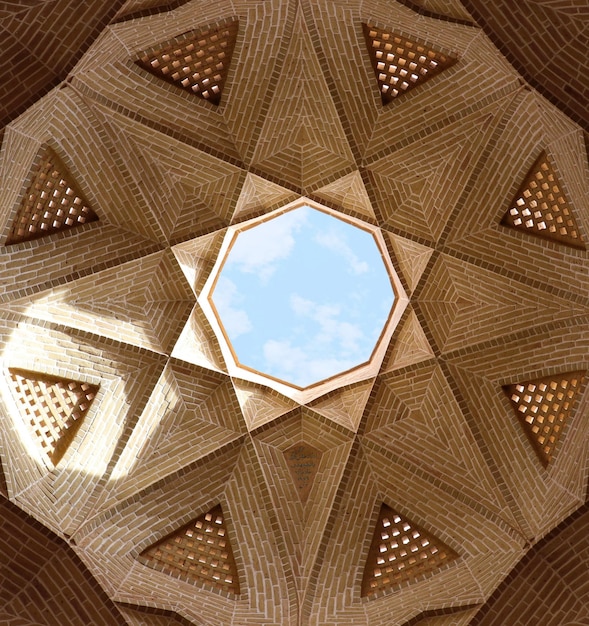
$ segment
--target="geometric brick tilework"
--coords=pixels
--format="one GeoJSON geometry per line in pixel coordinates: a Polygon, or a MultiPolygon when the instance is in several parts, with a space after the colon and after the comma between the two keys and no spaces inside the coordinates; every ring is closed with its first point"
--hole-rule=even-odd
{"type": "Polygon", "coordinates": [[[425,45],[409,40],[404,37],[363,23],[362,25],[367,47],[380,90],[383,106],[397,97],[411,90],[457,62],[457,58],[435,50],[425,45]]]}
{"type": "Polygon", "coordinates": [[[381,590],[390,588],[406,581],[410,581],[433,572],[441,566],[457,558],[458,554],[442,542],[403,517],[383,503],[381,507],[364,571],[361,594],[365,597],[381,590]]]}
{"type": "Polygon", "coordinates": [[[14,244],[35,239],[56,232],[98,220],[98,217],[88,205],[63,164],[53,150],[45,145],[37,155],[33,169],[31,183],[24,196],[7,238],[6,245],[14,244]]]}
{"type": "Polygon", "coordinates": [[[508,575],[468,625],[472,626],[587,626],[589,622],[589,503],[588,501],[535,545],[508,575]]]}
{"type": "Polygon", "coordinates": [[[298,495],[302,502],[305,502],[311,489],[318,470],[321,457],[321,452],[306,444],[297,444],[284,452],[285,458],[290,472],[297,489],[298,495]]]}
{"type": "Polygon", "coordinates": [[[237,570],[225,523],[221,505],[217,505],[212,509],[143,551],[140,556],[145,564],[164,571],[180,578],[206,583],[221,591],[239,594],[240,592],[237,570]]]}
{"type": "Polygon", "coordinates": [[[538,456],[545,467],[549,464],[553,456],[555,448],[562,434],[575,402],[583,384],[586,371],[577,371],[550,376],[535,380],[503,386],[503,390],[512,403],[513,408],[538,456]]]}
{"type": "Polygon", "coordinates": [[[238,28],[238,20],[232,20],[225,25],[199,31],[191,34],[181,41],[168,44],[144,52],[136,62],[140,66],[158,77],[214,104],[219,105],[235,44],[238,28]]]}
{"type": "Polygon", "coordinates": [[[95,385],[71,380],[63,379],[34,372],[10,368],[10,378],[14,395],[22,415],[32,430],[36,440],[44,453],[54,466],[59,463],[79,428],[99,388],[95,385]]]}
{"type": "Polygon", "coordinates": [[[101,626],[120,626],[127,623],[122,620],[117,608],[67,542],[60,538],[10,501],[0,498],[0,625],[5,626],[78,626],[84,625],[101,626]]]}
{"type": "Polygon", "coordinates": [[[501,224],[547,239],[576,248],[585,249],[585,245],[580,234],[569,204],[558,181],[556,174],[547,154],[543,151],[529,171],[502,220],[501,224]]]}

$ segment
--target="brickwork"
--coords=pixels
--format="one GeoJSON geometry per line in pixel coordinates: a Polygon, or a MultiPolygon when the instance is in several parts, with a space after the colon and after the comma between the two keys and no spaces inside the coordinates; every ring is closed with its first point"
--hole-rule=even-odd
{"type": "Polygon", "coordinates": [[[90,222],[99,218],[85,202],[75,183],[54,152],[46,147],[36,158],[35,170],[31,176],[31,183],[22,200],[6,241],[8,245],[42,237],[61,230],[90,222]]]}
{"type": "Polygon", "coordinates": [[[429,47],[407,39],[401,36],[363,23],[363,28],[367,49],[371,59],[381,94],[383,104],[387,104],[397,97],[404,94],[453,65],[457,60],[429,47]]]}
{"type": "Polygon", "coordinates": [[[520,626],[536,622],[552,626],[567,624],[571,626],[581,626],[587,623],[587,603],[589,599],[589,589],[584,562],[589,548],[586,529],[589,513],[589,507],[586,503],[574,514],[538,543],[513,570],[471,622],[472,626],[497,626],[508,623],[520,626]],[[550,589],[559,591],[550,593],[537,591],[550,589]]]}
{"type": "Polygon", "coordinates": [[[6,3],[0,8],[2,21],[1,31],[2,53],[14,60],[0,89],[0,127],[7,124],[63,80],[121,6],[125,0],[92,0],[81,5],[74,0],[59,0],[49,7],[43,3],[18,1],[6,3]],[[46,25],[41,32],[38,27],[39,23],[46,25]]]}
{"type": "Polygon", "coordinates": [[[175,9],[190,0],[126,0],[116,15],[113,21],[121,21],[129,19],[135,19],[168,11],[175,9]]]}
{"type": "MultiPolygon", "coordinates": [[[[0,492],[66,541],[80,560],[60,543],[34,543],[7,511],[2,516],[0,623],[250,626],[483,626],[543,624],[561,626],[586,622],[585,513],[589,464],[589,392],[579,376],[589,369],[589,260],[582,246],[531,234],[549,216],[512,228],[500,222],[529,188],[528,172],[540,173],[552,189],[570,240],[589,241],[589,172],[586,139],[578,125],[531,88],[473,20],[475,0],[218,0],[133,0],[111,3],[112,19],[60,86],[16,116],[39,80],[53,80],[90,40],[81,23],[101,21],[99,0],[75,8],[67,1],[23,2],[0,8],[0,46],[12,64],[3,88],[12,122],[0,131],[0,237],[6,243],[44,145],[59,157],[71,189],[100,219],[0,248],[0,461],[4,476],[0,492]],[[344,377],[312,396],[288,397],[262,379],[243,380],[227,361],[202,296],[229,228],[301,199],[374,226],[410,301],[384,346],[382,367],[344,377]],[[62,380],[86,384],[97,391],[66,451],[56,466],[44,455],[19,407],[11,372],[29,372],[48,393],[62,380]],[[160,78],[135,62],[187,47],[193,34],[230,29],[232,56],[220,60],[219,104],[160,78]],[[363,593],[380,566],[371,547],[383,511],[421,536],[399,532],[422,555],[422,537],[453,555],[424,569],[363,593]],[[181,544],[196,520],[226,530],[235,566],[224,555],[205,577],[190,578],[191,545],[171,569],[161,544],[182,529],[181,544]],[[409,74],[381,72],[401,81],[417,71],[416,84],[384,105],[362,24],[384,45],[395,35],[409,74]],[[457,61],[424,82],[408,54],[421,48],[457,61]],[[546,394],[573,372],[579,383],[568,407],[546,394]],[[18,99],[9,95],[10,77],[23,70],[18,99]],[[541,461],[526,429],[544,438],[541,461]],[[520,406],[535,418],[521,425],[520,406]],[[82,573],[82,560],[96,580],[82,573]]],[[[540,14],[568,40],[577,37],[583,10],[577,0],[543,0],[525,16],[526,1],[509,11],[488,8],[505,28],[532,23],[540,14]]],[[[563,76],[584,64],[583,55],[560,57],[569,46],[557,41],[538,68],[559,64],[563,76]]],[[[198,42],[184,65],[195,73],[198,42]]],[[[406,557],[389,545],[385,554],[407,563],[406,557]]],[[[542,55],[527,45],[530,59],[542,55]]]]}
{"type": "Polygon", "coordinates": [[[150,626],[195,626],[193,622],[181,616],[174,611],[152,608],[154,607],[139,606],[120,603],[117,603],[117,607],[120,613],[124,616],[129,626],[146,626],[147,623],[150,626]]]}
{"type": "Polygon", "coordinates": [[[5,305],[7,310],[34,318],[67,325],[117,340],[123,339],[128,343],[161,352],[171,350],[194,304],[194,298],[172,254],[168,252],[150,255],[71,281],[68,286],[57,291],[50,289],[16,299],[5,305]]]}
{"type": "Polygon", "coordinates": [[[464,264],[454,258],[441,255],[430,271],[429,280],[417,298],[417,302],[435,338],[437,346],[444,352],[454,349],[467,342],[477,342],[487,338],[492,327],[495,335],[510,334],[529,327],[584,313],[587,309],[585,303],[574,304],[567,298],[548,293],[544,290],[502,277],[486,269],[464,264]],[[518,310],[517,317],[512,313],[518,310]]]}
{"type": "Polygon", "coordinates": [[[511,401],[516,414],[543,464],[547,466],[552,459],[556,447],[564,432],[569,417],[574,408],[576,397],[580,393],[586,372],[574,372],[551,377],[504,386],[503,390],[511,401]]]}
{"type": "Polygon", "coordinates": [[[0,622],[12,626],[75,626],[92,623],[107,626],[125,626],[125,621],[83,563],[65,542],[7,500],[0,499],[1,554],[0,567],[0,622]]]}
{"type": "MultiPolygon", "coordinates": [[[[479,424],[477,433],[482,449],[493,461],[496,476],[513,513],[528,538],[541,537],[567,514],[557,512],[553,503],[559,502],[557,509],[572,511],[585,501],[584,480],[575,480],[569,473],[575,458],[579,461],[585,454],[576,438],[563,437],[562,446],[553,460],[549,472],[544,471],[524,430],[515,416],[511,402],[502,391],[502,386],[517,381],[526,381],[586,369],[586,357],[583,346],[588,341],[580,324],[559,324],[552,329],[542,329],[516,339],[507,337],[493,345],[492,341],[476,350],[457,351],[448,357],[448,364],[466,413],[473,425],[479,424]],[[489,405],[482,408],[480,400],[482,394],[488,395],[493,388],[493,396],[488,396],[489,405]],[[560,476],[568,487],[557,487],[552,476],[560,476]]],[[[568,427],[584,433],[587,428],[585,398],[578,406],[578,413],[572,415],[568,427]]]]}
{"type": "Polygon", "coordinates": [[[589,128],[589,118],[585,104],[589,95],[589,88],[585,64],[577,52],[586,45],[584,30],[588,7],[581,1],[573,0],[565,2],[547,0],[539,2],[526,0],[514,8],[508,0],[501,0],[491,6],[483,0],[463,0],[463,4],[484,31],[528,82],[585,128],[589,128]],[[545,28],[546,23],[554,24],[554,28],[548,33],[545,28]],[[559,38],[556,33],[567,32],[567,38],[559,38]]]}
{"type": "Polygon", "coordinates": [[[318,470],[321,453],[310,446],[305,444],[298,444],[288,449],[285,453],[286,460],[301,501],[305,502],[313,485],[314,480],[318,470]]]}
{"type": "MultiPolygon", "coordinates": [[[[586,255],[581,251],[515,230],[502,227],[500,222],[508,206],[540,151],[546,147],[554,157],[559,156],[566,165],[559,177],[566,188],[569,201],[577,208],[577,219],[582,238],[586,238],[584,228],[586,213],[584,209],[587,192],[587,162],[582,150],[582,138],[569,121],[554,114],[554,110],[533,93],[523,91],[512,100],[490,144],[487,159],[495,165],[491,168],[478,168],[461,201],[460,218],[455,220],[447,232],[444,247],[463,258],[472,259],[476,264],[486,266],[503,275],[521,277],[529,283],[548,287],[553,285],[567,291],[567,298],[574,300],[576,294],[586,298],[586,274],[588,267],[586,255]],[[584,182],[576,182],[579,172],[585,177],[584,182]]],[[[556,163],[560,172],[560,159],[556,163]]]]}
{"type": "Polygon", "coordinates": [[[454,20],[460,23],[475,24],[472,18],[459,0],[402,0],[402,3],[420,14],[430,17],[435,17],[439,19],[454,20]]]}
{"type": "Polygon", "coordinates": [[[380,510],[365,568],[362,584],[362,596],[369,596],[382,589],[391,588],[402,582],[410,581],[419,576],[432,573],[442,565],[458,557],[454,551],[435,538],[383,504],[380,510]]]}
{"type": "Polygon", "coordinates": [[[210,511],[200,516],[185,527],[173,533],[142,552],[141,557],[147,564],[180,577],[191,579],[211,585],[220,590],[239,594],[239,580],[221,506],[217,505],[210,511]]]}
{"type": "Polygon", "coordinates": [[[294,37],[284,61],[284,67],[289,69],[281,74],[251,163],[257,170],[275,176],[303,192],[324,185],[334,178],[347,174],[353,165],[353,157],[342,126],[324,81],[322,68],[312,51],[312,41],[301,13],[298,12],[294,37]]]}
{"type": "Polygon", "coordinates": [[[555,172],[545,152],[538,157],[531,169],[502,220],[502,224],[520,229],[531,234],[544,237],[571,246],[585,249],[585,245],[579,233],[574,214],[562,190],[555,172]]]}
{"type": "Polygon", "coordinates": [[[182,36],[182,40],[161,46],[143,53],[137,62],[142,67],[154,75],[214,104],[219,104],[232,57],[238,30],[238,21],[232,21],[227,26],[208,29],[182,36]]]}
{"type": "Polygon", "coordinates": [[[44,454],[53,465],[57,465],[75,436],[98,390],[97,386],[70,380],[57,379],[50,377],[45,377],[41,374],[12,369],[10,374],[16,401],[24,419],[31,428],[32,433],[40,446],[44,454]]]}

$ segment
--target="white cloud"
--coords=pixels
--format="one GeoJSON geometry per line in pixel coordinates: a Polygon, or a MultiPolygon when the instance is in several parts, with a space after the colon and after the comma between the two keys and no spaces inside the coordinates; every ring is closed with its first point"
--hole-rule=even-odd
{"type": "Polygon", "coordinates": [[[297,339],[291,337],[287,339],[269,339],[264,343],[263,354],[266,364],[266,370],[278,377],[289,381],[300,386],[305,386],[324,379],[351,368],[363,361],[361,344],[363,333],[361,329],[353,324],[341,320],[342,307],[336,304],[319,304],[293,293],[290,298],[290,306],[296,315],[304,320],[304,332],[297,335],[297,339]]]}
{"type": "Polygon", "coordinates": [[[369,265],[366,261],[362,261],[349,246],[344,238],[334,230],[330,230],[327,232],[321,232],[316,234],[314,238],[318,244],[343,257],[348,262],[350,271],[356,275],[364,274],[369,271],[369,265]]]}
{"type": "Polygon", "coordinates": [[[250,229],[238,235],[229,255],[227,265],[236,267],[240,272],[257,274],[263,282],[267,281],[275,271],[277,262],[288,258],[294,249],[295,243],[294,234],[300,230],[308,218],[308,209],[302,208],[284,214],[261,225],[250,229]]]}
{"type": "Polygon", "coordinates": [[[303,387],[353,367],[357,362],[353,359],[344,359],[333,357],[321,357],[310,354],[303,348],[292,345],[290,341],[269,340],[264,344],[263,353],[269,370],[272,371],[273,375],[303,387]]]}
{"type": "Polygon", "coordinates": [[[221,276],[218,281],[213,294],[213,300],[228,336],[233,342],[238,336],[248,333],[252,330],[252,324],[245,310],[240,309],[236,306],[243,298],[233,281],[225,277],[221,276]]]}
{"type": "Polygon", "coordinates": [[[334,350],[341,351],[345,354],[358,352],[361,348],[359,344],[363,337],[363,331],[356,325],[338,319],[341,313],[341,305],[321,305],[301,297],[297,294],[292,294],[290,300],[291,309],[299,316],[310,319],[318,326],[317,331],[313,336],[313,344],[336,344],[334,350]]]}

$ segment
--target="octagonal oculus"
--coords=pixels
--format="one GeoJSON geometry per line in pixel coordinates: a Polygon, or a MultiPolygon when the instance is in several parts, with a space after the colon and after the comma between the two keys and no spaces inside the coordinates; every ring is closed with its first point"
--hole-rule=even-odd
{"type": "Polygon", "coordinates": [[[391,279],[383,260],[383,252],[371,231],[327,212],[304,204],[241,227],[233,233],[210,295],[210,301],[237,365],[301,389],[309,387],[369,361],[390,317],[395,297],[391,279]]]}

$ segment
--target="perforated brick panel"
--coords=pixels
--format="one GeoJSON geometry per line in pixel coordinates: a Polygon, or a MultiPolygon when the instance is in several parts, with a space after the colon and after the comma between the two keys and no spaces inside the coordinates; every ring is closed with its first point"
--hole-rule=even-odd
{"type": "Polygon", "coordinates": [[[239,582],[233,552],[227,535],[227,531],[221,505],[217,505],[211,510],[142,552],[141,559],[146,564],[181,578],[207,583],[219,590],[239,594],[239,582]]]}
{"type": "Polygon", "coordinates": [[[235,45],[238,29],[238,21],[234,20],[224,26],[212,28],[193,33],[188,37],[170,44],[163,44],[159,47],[145,52],[136,63],[156,76],[208,101],[216,105],[219,104],[235,45]]]}
{"type": "Polygon", "coordinates": [[[555,448],[562,434],[572,410],[577,396],[583,384],[586,372],[578,371],[505,386],[504,391],[509,398],[517,416],[543,464],[547,466],[552,459],[555,448]]]}
{"type": "Polygon", "coordinates": [[[22,200],[6,241],[6,246],[38,238],[55,232],[74,227],[99,219],[84,199],[69,173],[53,150],[45,146],[37,156],[31,174],[32,180],[22,200]]]}
{"type": "Polygon", "coordinates": [[[407,92],[448,68],[457,62],[457,58],[448,55],[420,43],[409,40],[401,36],[366,24],[362,24],[368,50],[381,94],[383,104],[387,104],[397,97],[407,92]]]}
{"type": "Polygon", "coordinates": [[[568,201],[565,196],[556,174],[546,152],[542,152],[528,173],[502,220],[501,224],[538,236],[577,248],[585,249],[585,245],[579,232],[577,224],[568,201]]]}
{"type": "Polygon", "coordinates": [[[458,554],[441,541],[401,516],[385,504],[382,504],[365,567],[362,585],[362,596],[370,596],[378,591],[387,589],[406,581],[410,581],[433,572],[443,565],[457,558],[458,554]]]}
{"type": "Polygon", "coordinates": [[[98,386],[71,380],[61,379],[23,370],[10,369],[10,377],[14,393],[22,415],[31,428],[34,436],[46,456],[56,466],[71,443],[98,390],[98,386]]]}

